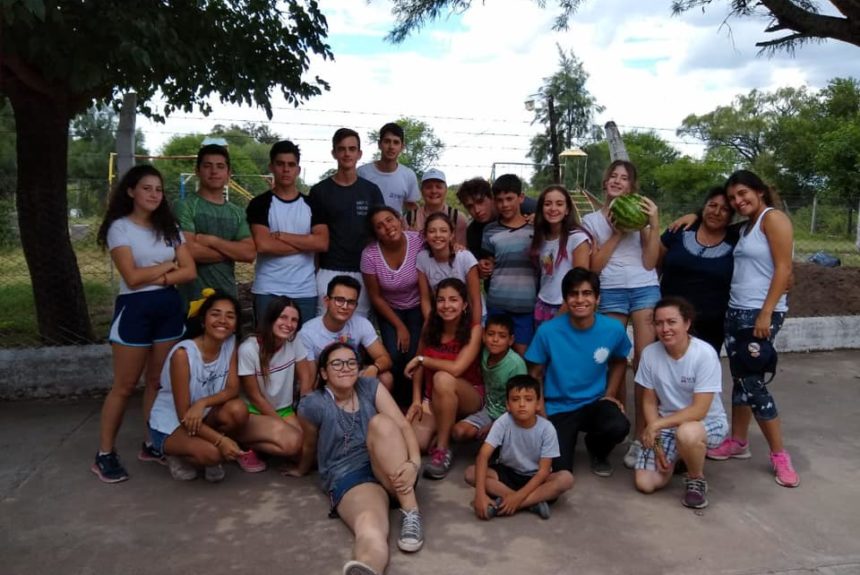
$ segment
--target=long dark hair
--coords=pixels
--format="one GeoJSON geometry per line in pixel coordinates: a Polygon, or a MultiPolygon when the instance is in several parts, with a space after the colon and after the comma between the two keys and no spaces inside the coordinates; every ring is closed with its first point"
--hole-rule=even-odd
{"type": "MultiPolygon", "coordinates": [[[[136,187],[142,178],[149,176],[154,176],[158,178],[163,186],[163,178],[161,173],[154,167],[148,164],[142,164],[133,167],[126,172],[112,189],[104,218],[97,235],[97,242],[102,248],[106,248],[108,230],[113,222],[132,213],[134,208],[133,198],[129,195],[128,191],[136,187]]],[[[177,223],[165,194],[160,204],[150,216],[151,223],[158,239],[163,239],[170,245],[179,245],[179,232],[177,223]]]]}
{"type": "Polygon", "coordinates": [[[203,334],[205,329],[205,317],[207,313],[216,302],[225,300],[231,302],[234,308],[236,316],[236,326],[234,334],[237,340],[241,339],[241,328],[242,322],[241,311],[241,307],[237,299],[228,293],[218,290],[216,290],[204,300],[194,316],[188,318],[186,322],[186,331],[184,335],[184,339],[193,339],[203,334]]]}
{"type": "Polygon", "coordinates": [[[330,355],[335,351],[342,349],[347,349],[351,351],[358,361],[358,355],[353,347],[344,342],[334,342],[323,349],[318,357],[317,370],[318,368],[316,388],[317,390],[324,388],[326,382],[321,373],[327,366],[330,355]]]}
{"type": "Polygon", "coordinates": [[[470,321],[471,315],[468,311],[468,293],[465,283],[457,278],[445,278],[438,284],[431,303],[431,312],[424,331],[424,338],[425,344],[431,347],[439,347],[444,331],[443,319],[437,313],[436,297],[442,289],[450,288],[456,290],[466,305],[458,322],[454,338],[463,346],[470,341],[471,331],[470,321]]]}
{"type": "Polygon", "coordinates": [[[562,194],[569,214],[561,222],[559,237],[558,253],[554,265],[558,265],[568,257],[567,250],[567,240],[573,232],[578,230],[590,237],[588,233],[578,225],[573,202],[567,189],[563,185],[553,184],[544,189],[537,199],[537,207],[534,220],[534,233],[529,253],[534,265],[539,265],[540,251],[551,231],[551,224],[547,222],[543,213],[543,204],[547,195],[552,192],[558,192],[562,194]]]}
{"type": "Polygon", "coordinates": [[[765,204],[769,207],[774,207],[782,209],[783,205],[781,199],[775,189],[765,183],[758,175],[751,171],[747,170],[738,170],[731,174],[725,183],[724,188],[725,192],[728,193],[729,188],[736,185],[742,185],[762,194],[765,204]]]}
{"type": "Polygon", "coordinates": [[[443,212],[436,212],[429,215],[425,220],[424,228],[425,246],[432,259],[432,250],[430,246],[426,241],[428,227],[433,222],[437,220],[441,220],[448,226],[451,233],[451,238],[449,242],[449,250],[448,263],[450,267],[452,267],[456,256],[454,245],[455,229],[453,224],[447,214],[443,212]]]}
{"type": "Polygon", "coordinates": [[[367,215],[366,224],[369,239],[368,243],[375,241],[379,242],[373,222],[373,218],[380,213],[387,212],[393,215],[396,219],[401,220],[401,214],[395,209],[387,205],[382,204],[371,207],[367,215]]]}
{"type": "Polygon", "coordinates": [[[703,218],[704,207],[714,198],[718,196],[723,196],[729,211],[729,224],[734,216],[735,212],[728,199],[727,191],[727,187],[715,186],[710,188],[704,199],[701,206],[696,212],[697,222],[701,222],[703,218]]]}
{"type": "Polygon", "coordinates": [[[299,317],[297,331],[301,328],[302,322],[301,312],[295,301],[288,297],[284,296],[277,296],[269,302],[258,329],[257,338],[259,345],[259,359],[261,371],[264,381],[268,386],[270,371],[270,360],[277,351],[279,346],[273,331],[273,326],[278,319],[285,308],[290,307],[296,310],[299,317]]]}

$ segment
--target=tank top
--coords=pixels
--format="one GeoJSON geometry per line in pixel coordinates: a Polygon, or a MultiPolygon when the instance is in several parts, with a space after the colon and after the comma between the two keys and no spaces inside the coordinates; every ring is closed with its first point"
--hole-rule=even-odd
{"type": "MultiPolygon", "coordinates": [[[[774,208],[767,207],[754,223],[748,233],[741,232],[740,237],[734,251],[734,267],[731,284],[729,307],[736,309],[758,310],[763,307],[773,276],[775,267],[766,235],[761,228],[761,224],[765,215],[774,208]]],[[[786,295],[782,294],[774,310],[778,312],[787,312],[787,304],[786,295]]]]}

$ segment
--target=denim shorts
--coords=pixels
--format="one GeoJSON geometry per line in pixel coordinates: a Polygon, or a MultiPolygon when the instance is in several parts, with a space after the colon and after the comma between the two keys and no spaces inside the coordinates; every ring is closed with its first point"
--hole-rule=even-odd
{"type": "Polygon", "coordinates": [[[332,483],[334,484],[329,492],[330,504],[331,506],[329,516],[333,518],[338,516],[336,509],[344,495],[352,488],[365,483],[379,483],[373,472],[370,462],[369,461],[361,467],[347,473],[332,483]]]}
{"type": "Polygon", "coordinates": [[[661,297],[660,289],[657,285],[634,288],[610,288],[601,290],[598,307],[598,311],[603,314],[610,313],[629,315],[634,312],[645,309],[653,309],[661,297]]]}
{"type": "Polygon", "coordinates": [[[148,425],[149,432],[151,444],[153,449],[159,453],[164,454],[164,448],[163,450],[164,443],[170,434],[165,434],[159,431],[154,429],[148,425]]]}

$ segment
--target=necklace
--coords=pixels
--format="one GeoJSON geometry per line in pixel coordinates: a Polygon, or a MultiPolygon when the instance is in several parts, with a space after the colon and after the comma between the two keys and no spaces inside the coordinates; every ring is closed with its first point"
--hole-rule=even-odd
{"type": "Polygon", "coordinates": [[[343,436],[342,451],[344,454],[348,451],[350,440],[354,432],[359,413],[356,403],[355,391],[353,391],[349,401],[353,410],[348,418],[345,411],[338,403],[332,392],[330,393],[337,409],[336,414],[338,425],[343,436]]]}

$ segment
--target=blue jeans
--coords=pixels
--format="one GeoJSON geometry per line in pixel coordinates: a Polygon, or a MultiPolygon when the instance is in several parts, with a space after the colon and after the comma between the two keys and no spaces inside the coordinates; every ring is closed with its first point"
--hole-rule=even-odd
{"type": "Polygon", "coordinates": [[[391,357],[393,363],[392,372],[394,379],[393,395],[400,405],[410,405],[412,398],[411,394],[412,388],[411,381],[403,374],[407,364],[416,354],[423,324],[423,318],[420,306],[412,308],[403,310],[397,309],[392,310],[407,328],[410,338],[408,351],[400,351],[397,347],[397,332],[395,326],[387,321],[381,314],[377,314],[379,329],[383,345],[391,357]]]}
{"type": "MultiPolygon", "coordinates": [[[[748,405],[756,419],[760,421],[769,421],[778,417],[778,412],[775,402],[764,381],[763,374],[748,375],[741,377],[732,373],[733,384],[732,397],[732,405],[748,405]]],[[[725,319],[725,344],[727,356],[731,358],[735,353],[736,335],[739,330],[754,328],[756,319],[761,310],[747,310],[728,308],[725,319]]],[[[773,312],[771,320],[771,333],[768,339],[772,343],[783,323],[785,316],[785,312],[773,312]]]]}

